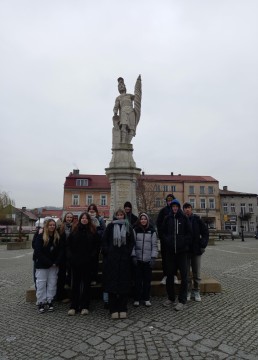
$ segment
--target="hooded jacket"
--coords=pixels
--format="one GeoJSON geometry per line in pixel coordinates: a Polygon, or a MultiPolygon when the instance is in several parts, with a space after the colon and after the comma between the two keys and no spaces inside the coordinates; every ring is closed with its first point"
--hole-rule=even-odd
{"type": "Polygon", "coordinates": [[[146,227],[141,226],[139,222],[137,220],[137,223],[134,229],[136,236],[135,245],[132,252],[132,256],[135,256],[138,261],[146,262],[150,262],[152,257],[153,258],[157,258],[158,252],[157,242],[157,238],[155,230],[150,224],[148,215],[146,214],[140,214],[143,215],[147,218],[148,222],[146,226],[146,227]]]}
{"type": "Polygon", "coordinates": [[[168,252],[171,252],[175,254],[186,252],[189,252],[191,248],[192,231],[190,222],[186,215],[182,211],[179,207],[177,213],[172,213],[165,217],[162,227],[162,232],[164,236],[164,243],[168,252]]]}

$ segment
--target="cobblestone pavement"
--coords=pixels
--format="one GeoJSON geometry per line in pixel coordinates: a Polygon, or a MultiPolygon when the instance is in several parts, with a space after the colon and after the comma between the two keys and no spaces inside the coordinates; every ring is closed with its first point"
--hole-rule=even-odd
{"type": "Polygon", "coordinates": [[[32,283],[32,254],[31,250],[7,251],[4,245],[0,245],[0,360],[33,359],[55,360],[72,359],[80,360],[85,359],[153,359],[258,359],[258,240],[247,238],[245,242],[228,240],[217,242],[215,246],[209,246],[203,256],[202,272],[220,281],[223,289],[221,294],[203,294],[201,303],[189,301],[184,311],[177,312],[172,308],[165,308],[161,305],[165,298],[152,298],[152,308],[141,306],[135,309],[130,302],[129,309],[129,318],[125,320],[111,320],[108,311],[103,309],[102,301],[92,300],[89,316],[67,317],[68,306],[64,304],[56,304],[54,313],[38,314],[36,306],[25,301],[25,293],[32,283]]]}

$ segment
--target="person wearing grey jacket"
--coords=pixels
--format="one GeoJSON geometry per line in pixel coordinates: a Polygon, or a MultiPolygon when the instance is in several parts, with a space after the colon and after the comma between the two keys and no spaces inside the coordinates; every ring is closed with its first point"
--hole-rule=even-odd
{"type": "Polygon", "coordinates": [[[154,229],[150,224],[149,216],[145,213],[141,213],[138,219],[134,228],[136,241],[132,253],[133,264],[135,265],[135,287],[134,302],[134,306],[139,306],[141,300],[143,300],[145,306],[151,306],[150,297],[152,270],[153,267],[158,254],[157,239],[156,233],[154,229]]]}

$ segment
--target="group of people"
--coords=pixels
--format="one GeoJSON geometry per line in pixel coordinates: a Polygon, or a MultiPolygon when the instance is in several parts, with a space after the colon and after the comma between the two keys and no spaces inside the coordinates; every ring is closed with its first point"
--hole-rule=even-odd
{"type": "MultiPolygon", "coordinates": [[[[82,315],[88,315],[91,297],[91,285],[96,284],[98,271],[99,255],[102,254],[102,281],[104,306],[109,309],[112,319],[127,319],[128,298],[134,283],[134,300],[133,304],[136,308],[142,303],[147,307],[151,306],[150,296],[151,288],[152,269],[158,256],[158,244],[156,230],[149,217],[145,212],[140,213],[138,217],[132,213],[132,205],[128,200],[123,207],[115,212],[113,220],[106,226],[104,219],[100,216],[96,205],[92,204],[80,216],[77,222],[72,213],[67,213],[59,230],[55,222],[51,217],[45,221],[44,228],[38,231],[34,238],[33,244],[34,252],[33,256],[35,272],[35,284],[38,309],[39,313],[54,310],[53,302],[64,298],[66,285],[71,287],[70,307],[67,314],[72,316],[79,312],[82,315]]],[[[185,203],[182,211],[178,200],[171,194],[166,197],[166,206],[161,210],[157,219],[157,229],[161,247],[162,264],[168,298],[165,302],[165,306],[175,305],[175,310],[182,310],[186,302],[193,296],[196,301],[201,301],[200,294],[200,258],[208,242],[208,231],[206,226],[198,216],[193,214],[191,204],[185,203]],[[179,270],[181,279],[181,284],[177,303],[175,289],[175,276],[179,270]],[[191,289],[190,272],[191,266],[195,286],[191,289]]]]}

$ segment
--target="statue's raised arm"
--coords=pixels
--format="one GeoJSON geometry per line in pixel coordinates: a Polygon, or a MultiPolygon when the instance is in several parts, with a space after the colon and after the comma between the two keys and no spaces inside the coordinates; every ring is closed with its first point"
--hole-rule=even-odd
{"type": "Polygon", "coordinates": [[[136,128],[140,119],[141,109],[142,86],[141,83],[141,77],[140,74],[136,81],[134,95],[126,93],[126,87],[124,83],[124,79],[121,77],[118,78],[118,88],[120,95],[116,98],[114,107],[113,112],[114,112],[113,121],[114,126],[113,129],[113,145],[119,143],[125,143],[130,144],[132,139],[136,133],[136,128]]]}

